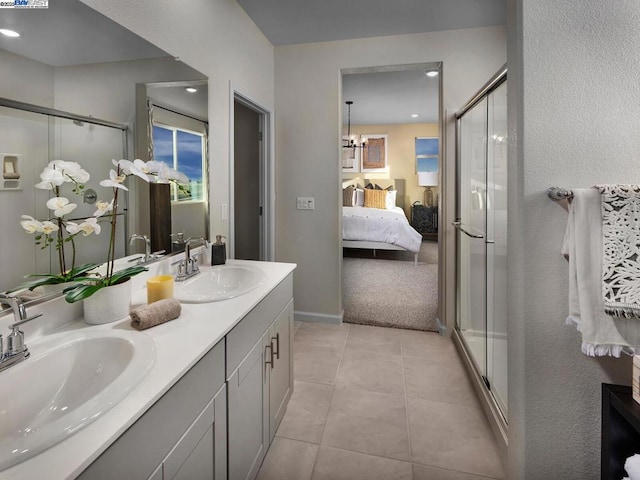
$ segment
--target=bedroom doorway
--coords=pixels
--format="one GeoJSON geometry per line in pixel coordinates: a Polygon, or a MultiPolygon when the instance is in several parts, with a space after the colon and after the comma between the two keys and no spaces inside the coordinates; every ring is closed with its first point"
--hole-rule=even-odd
{"type": "Polygon", "coordinates": [[[440,62],[342,70],[342,143],[341,148],[342,214],[342,297],[345,323],[371,325],[439,332],[439,260],[438,221],[440,206],[440,162],[442,131],[441,72],[442,66],[440,62]]]}

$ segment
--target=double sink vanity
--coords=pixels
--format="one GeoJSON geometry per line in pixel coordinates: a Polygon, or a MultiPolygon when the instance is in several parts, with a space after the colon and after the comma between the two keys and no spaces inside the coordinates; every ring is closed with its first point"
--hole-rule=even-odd
{"type": "MultiPolygon", "coordinates": [[[[62,297],[28,307],[29,315],[44,314],[22,326],[31,357],[0,373],[0,477],[4,479],[182,479],[207,478],[241,480],[254,478],[275,434],[293,390],[293,264],[231,260],[225,266],[201,267],[201,273],[184,282],[176,283],[174,294],[181,302],[182,311],[179,318],[143,331],[134,330],[127,319],[104,325],[88,325],[82,320],[82,304],[67,304],[62,297]]],[[[170,257],[149,265],[149,271],[132,278],[132,307],[146,304],[146,278],[174,273],[170,257]]],[[[0,332],[7,332],[14,316],[0,316],[0,332]]]]}

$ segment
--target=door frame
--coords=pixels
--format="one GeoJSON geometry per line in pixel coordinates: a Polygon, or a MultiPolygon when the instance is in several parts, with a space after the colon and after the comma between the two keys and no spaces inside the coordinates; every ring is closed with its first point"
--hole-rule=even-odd
{"type": "MultiPolygon", "coordinates": [[[[449,189],[447,185],[447,179],[451,174],[447,172],[447,151],[443,95],[443,61],[438,61],[409,64],[389,65],[370,67],[342,68],[339,72],[339,130],[338,145],[342,145],[342,133],[344,121],[342,114],[344,102],[342,87],[342,79],[344,75],[349,74],[372,73],[390,71],[421,69],[438,70],[438,134],[440,149],[438,161],[438,187],[439,191],[438,212],[438,233],[437,237],[438,247],[438,315],[436,319],[439,335],[448,336],[446,319],[447,307],[446,287],[450,273],[446,265],[447,245],[445,240],[449,240],[444,231],[445,217],[448,213],[445,201],[448,196],[449,189]]],[[[342,259],[343,253],[342,239],[340,235],[339,244],[339,266],[340,306],[343,313],[342,259]]],[[[340,227],[338,231],[342,232],[342,191],[339,192],[338,204],[340,227]]],[[[342,181],[342,169],[339,167],[339,186],[342,181]]],[[[343,149],[339,148],[339,153],[343,149]]]]}
{"type": "Polygon", "coordinates": [[[230,84],[229,113],[230,120],[229,165],[229,226],[228,253],[229,258],[235,258],[235,156],[234,141],[235,135],[234,116],[234,106],[236,101],[246,107],[256,112],[259,118],[259,129],[262,135],[259,148],[260,182],[260,201],[262,208],[262,215],[260,219],[260,259],[266,261],[275,261],[275,169],[273,163],[273,139],[274,125],[273,112],[234,88],[230,84]]]}

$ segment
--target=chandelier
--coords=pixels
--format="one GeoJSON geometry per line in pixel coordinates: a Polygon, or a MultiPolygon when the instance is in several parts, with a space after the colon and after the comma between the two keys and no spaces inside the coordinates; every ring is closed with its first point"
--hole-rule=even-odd
{"type": "Polygon", "coordinates": [[[361,148],[363,149],[367,147],[366,142],[361,142],[360,144],[356,144],[350,133],[350,116],[351,106],[353,103],[353,101],[347,101],[345,102],[348,107],[348,125],[347,138],[343,140],[343,144],[342,147],[345,148],[352,149],[354,153],[357,148],[361,148]]]}

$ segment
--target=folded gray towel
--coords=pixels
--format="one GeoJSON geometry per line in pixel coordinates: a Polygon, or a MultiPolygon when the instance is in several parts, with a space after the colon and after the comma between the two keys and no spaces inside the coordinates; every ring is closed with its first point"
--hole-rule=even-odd
{"type": "Polygon", "coordinates": [[[181,313],[181,306],[179,301],[174,298],[157,301],[151,304],[137,308],[130,313],[132,327],[138,330],[143,330],[166,322],[178,318],[181,313]]]}

